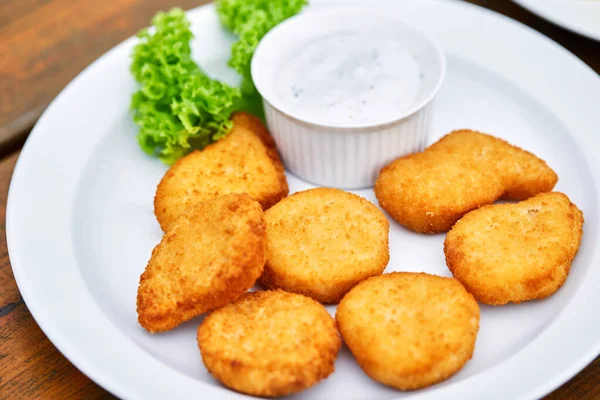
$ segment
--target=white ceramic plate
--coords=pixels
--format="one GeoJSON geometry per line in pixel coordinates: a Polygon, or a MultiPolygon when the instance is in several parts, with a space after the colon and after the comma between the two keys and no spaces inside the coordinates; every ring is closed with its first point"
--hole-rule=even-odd
{"type": "Polygon", "coordinates": [[[563,28],[595,40],[600,41],[600,0],[514,0],[514,1],[535,14],[563,28]]]}
{"type": "MultiPolygon", "coordinates": [[[[14,273],[26,304],[48,337],[79,369],[117,396],[129,399],[237,399],[246,397],[220,387],[204,369],[194,337],[200,317],[166,334],[149,335],[136,322],[135,302],[138,279],[161,233],[153,214],[152,201],[156,186],[166,169],[159,161],[143,154],[135,141],[136,129],[127,110],[135,84],[129,73],[130,52],[135,42],[131,38],[107,53],[78,76],[49,107],[29,137],[16,167],[10,190],[7,215],[8,244],[14,273]]],[[[379,3],[436,36],[448,56],[448,75],[437,100],[437,109],[430,143],[452,129],[466,127],[492,133],[541,156],[556,170],[560,178],[557,189],[565,192],[585,212],[585,235],[568,280],[558,293],[547,300],[495,308],[482,306],[481,327],[473,359],[452,379],[422,391],[401,393],[375,383],[363,374],[346,348],[342,349],[333,376],[293,398],[317,399],[466,398],[531,399],[541,397],[577,373],[600,352],[600,321],[596,308],[600,301],[600,265],[598,257],[598,188],[600,184],[597,131],[600,126],[600,77],[574,56],[544,36],[513,21],[477,7],[458,2],[419,0],[379,3]]],[[[444,235],[416,235],[393,223],[390,235],[391,260],[387,270],[423,271],[449,276],[442,250],[444,235]]],[[[236,76],[224,66],[232,38],[221,30],[212,5],[189,12],[196,35],[192,48],[198,61],[210,73],[235,82],[236,76]]],[[[291,191],[309,188],[308,184],[288,175],[291,191]]],[[[371,190],[357,192],[374,201],[371,190]]],[[[325,2],[316,0],[314,7],[324,6],[325,2]]]]}

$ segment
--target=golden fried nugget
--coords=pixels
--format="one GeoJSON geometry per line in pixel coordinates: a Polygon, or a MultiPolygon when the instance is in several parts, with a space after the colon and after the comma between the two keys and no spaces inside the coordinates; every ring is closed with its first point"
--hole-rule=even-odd
{"type": "Polygon", "coordinates": [[[236,301],[209,314],[198,329],[197,339],[204,364],[211,374],[229,388],[248,394],[260,396],[282,396],[303,390],[328,377],[334,370],[334,363],[341,345],[341,341],[333,319],[322,305],[309,298],[296,294],[276,290],[248,293],[236,301]]]}
{"type": "Polygon", "coordinates": [[[583,232],[583,214],[564,194],[557,192],[540,194],[517,204],[501,204],[484,206],[467,214],[458,221],[447,235],[444,244],[444,250],[447,265],[455,277],[482,303],[493,305],[501,305],[511,302],[517,303],[529,300],[545,298],[556,292],[566,280],[573,260],[578,250],[583,232]]]}
{"type": "Polygon", "coordinates": [[[234,128],[224,139],[208,146],[203,151],[195,151],[177,161],[165,174],[158,186],[154,202],[155,214],[162,229],[166,232],[176,219],[190,206],[223,194],[236,193],[246,193],[261,204],[264,210],[269,208],[288,194],[288,187],[283,167],[273,140],[263,125],[257,118],[245,113],[238,113],[233,116],[234,128]]]}
{"type": "Polygon", "coordinates": [[[196,316],[234,300],[250,289],[262,272],[266,258],[266,229],[263,210],[258,203],[245,194],[231,194],[218,197],[192,207],[177,220],[155,248],[145,270],[141,276],[137,298],[138,322],[151,333],[168,330],[196,316]]]}
{"type": "Polygon", "coordinates": [[[485,204],[490,204],[502,197],[517,200],[523,200],[539,193],[552,190],[558,179],[554,171],[542,160],[533,155],[502,140],[482,133],[466,130],[461,130],[450,133],[422,152],[399,158],[382,169],[374,187],[375,193],[381,206],[399,223],[414,231],[424,233],[436,233],[448,231],[462,215],[485,204]]]}
{"type": "Polygon", "coordinates": [[[371,278],[360,283],[345,295],[337,308],[336,319],[340,333],[364,372],[374,380],[401,390],[419,389],[445,380],[462,368],[472,356],[479,327],[479,306],[471,294],[455,279],[420,273],[396,272],[371,278]]]}
{"type": "Polygon", "coordinates": [[[259,281],[271,288],[280,288],[291,292],[303,294],[323,303],[336,303],[349,290],[359,282],[369,277],[381,274],[389,261],[388,237],[389,223],[384,214],[374,205],[362,197],[337,189],[319,188],[296,193],[284,199],[265,213],[267,225],[268,253],[266,266],[259,281]]]}

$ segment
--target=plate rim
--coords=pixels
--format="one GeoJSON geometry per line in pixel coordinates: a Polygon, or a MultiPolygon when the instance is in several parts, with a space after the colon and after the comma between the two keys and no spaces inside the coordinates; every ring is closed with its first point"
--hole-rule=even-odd
{"type": "Polygon", "coordinates": [[[512,0],[523,8],[537,16],[557,26],[584,37],[600,42],[600,29],[597,31],[592,30],[585,27],[578,26],[569,19],[562,18],[560,12],[555,12],[543,2],[534,0],[512,0]]]}
{"type": "MultiPolygon", "coordinates": [[[[14,232],[18,232],[18,227],[15,215],[16,200],[21,184],[17,179],[11,179],[7,201],[6,220],[6,228],[7,244],[13,272],[22,296],[34,318],[44,333],[69,361],[73,363],[77,368],[113,394],[130,398],[138,398],[128,385],[129,391],[125,390],[104,374],[92,365],[87,364],[58,333],[57,325],[53,326],[41,312],[38,307],[40,299],[34,300],[35,296],[28,292],[27,284],[19,267],[14,268],[19,262],[18,250],[17,240],[14,232]]],[[[13,178],[23,175],[24,166],[29,158],[30,148],[42,130],[46,120],[53,110],[75,85],[87,76],[95,68],[101,63],[133,43],[134,38],[132,37],[115,46],[88,66],[69,83],[52,102],[32,131],[24,147],[15,167],[13,178]]],[[[572,377],[600,353],[600,335],[596,340],[596,345],[589,349],[587,353],[579,358],[579,362],[573,363],[560,374],[552,379],[547,379],[543,385],[539,385],[527,393],[523,393],[523,398],[531,398],[546,394],[572,377]]],[[[525,28],[563,50],[572,58],[569,62],[577,61],[594,74],[596,73],[576,57],[557,44],[538,32],[512,19],[486,9],[464,3],[450,2],[461,7],[474,8],[494,15],[501,20],[510,22],[519,28],[525,28]]],[[[221,398],[247,398],[249,397],[204,384],[207,393],[217,395],[221,398]]],[[[213,4],[208,4],[187,11],[197,13],[213,8],[213,4]]],[[[445,388],[440,388],[429,393],[423,393],[413,398],[427,398],[445,388]]],[[[337,4],[333,2],[319,1],[323,5],[337,4]]],[[[431,1],[431,3],[445,3],[445,1],[431,1]]],[[[596,163],[596,158],[587,160],[596,163]]],[[[594,175],[596,183],[600,179],[594,175]]],[[[499,363],[507,362],[510,358],[499,363]]],[[[600,77],[596,82],[600,84],[600,77]]],[[[589,157],[587,151],[585,155],[589,157]]]]}

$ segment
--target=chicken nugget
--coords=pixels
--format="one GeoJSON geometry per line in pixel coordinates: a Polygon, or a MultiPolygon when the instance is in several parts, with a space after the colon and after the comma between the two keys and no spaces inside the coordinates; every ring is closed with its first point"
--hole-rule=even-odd
{"type": "Polygon", "coordinates": [[[456,279],[420,273],[395,272],[371,278],[360,283],[345,295],[337,308],[336,319],[340,333],[363,371],[374,380],[401,390],[412,390],[426,387],[445,380],[461,369],[472,356],[479,327],[480,310],[477,302],[456,279]]]}
{"type": "Polygon", "coordinates": [[[516,204],[501,204],[484,206],[467,214],[458,221],[447,235],[444,244],[444,251],[448,267],[454,276],[482,303],[493,305],[502,305],[510,302],[519,303],[525,301],[544,298],[556,292],[566,280],[573,260],[578,250],[583,232],[583,214],[564,194],[557,192],[540,194],[516,204]]]}
{"type": "Polygon", "coordinates": [[[424,233],[447,232],[462,215],[483,205],[492,203],[502,197],[517,200],[523,200],[539,193],[552,190],[558,179],[554,171],[542,160],[530,153],[492,136],[469,130],[461,130],[450,133],[422,152],[399,158],[383,168],[376,181],[374,189],[380,205],[399,223],[414,231],[424,233]]]}
{"type": "Polygon", "coordinates": [[[196,316],[234,300],[250,289],[262,272],[266,258],[266,229],[263,210],[260,205],[245,194],[231,194],[218,197],[192,207],[177,220],[155,248],[145,270],[141,276],[137,296],[137,309],[139,323],[150,332],[166,331],[196,316]]]}
{"type": "Polygon", "coordinates": [[[341,341],[333,319],[322,305],[313,300],[301,295],[276,290],[248,293],[236,301],[209,314],[198,328],[197,338],[203,362],[210,373],[226,386],[237,391],[258,396],[281,396],[297,392],[310,387],[329,376],[334,370],[334,363],[341,345],[341,341]]]}
{"type": "Polygon", "coordinates": [[[273,140],[262,123],[257,118],[245,113],[238,113],[233,116],[234,125],[231,132],[223,139],[206,147],[201,151],[195,151],[177,161],[166,173],[158,185],[154,201],[155,214],[162,229],[166,232],[178,217],[188,208],[193,205],[220,195],[234,193],[245,193],[260,203],[264,210],[269,208],[288,194],[288,186],[283,167],[273,140]]]}
{"type": "Polygon", "coordinates": [[[369,277],[381,274],[389,261],[389,250],[388,245],[389,223],[384,214],[374,205],[362,197],[337,189],[319,188],[296,193],[286,198],[266,212],[268,251],[267,262],[260,280],[263,284],[271,288],[280,288],[291,292],[303,294],[323,303],[337,303],[345,293],[359,282],[369,277]]]}

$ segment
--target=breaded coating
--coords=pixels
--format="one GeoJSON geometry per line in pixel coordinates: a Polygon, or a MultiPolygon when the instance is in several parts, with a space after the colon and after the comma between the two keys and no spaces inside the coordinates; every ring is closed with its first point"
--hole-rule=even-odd
{"type": "Polygon", "coordinates": [[[158,185],[154,201],[155,214],[162,229],[165,233],[178,217],[188,208],[193,205],[220,195],[234,193],[246,193],[261,204],[264,209],[268,209],[288,194],[288,186],[283,167],[273,140],[262,123],[255,117],[246,113],[238,113],[233,116],[234,126],[228,136],[200,151],[195,151],[177,161],[166,173],[158,185]]]}
{"type": "Polygon", "coordinates": [[[554,171],[542,160],[530,153],[492,136],[469,130],[461,130],[450,133],[422,152],[399,158],[382,169],[374,187],[375,193],[382,208],[401,224],[414,231],[424,233],[447,232],[462,215],[483,205],[492,203],[501,197],[517,200],[522,200],[543,192],[551,191],[558,179],[554,171]]]}
{"type": "Polygon", "coordinates": [[[322,303],[337,303],[345,293],[362,280],[382,273],[389,260],[388,236],[389,232],[389,223],[384,214],[372,203],[361,197],[341,190],[328,188],[318,188],[296,193],[284,199],[265,213],[267,225],[268,253],[266,266],[260,280],[266,286],[306,295],[322,303]]]}
{"type": "Polygon", "coordinates": [[[342,343],[335,326],[335,322],[322,305],[307,297],[278,290],[248,293],[238,300],[209,314],[198,329],[197,338],[203,362],[210,373],[227,387],[246,394],[271,397],[287,395],[310,387],[329,376],[334,370],[334,363],[342,343]]]}
{"type": "Polygon", "coordinates": [[[454,276],[482,303],[493,305],[502,305],[510,302],[519,303],[525,301],[544,298],[556,292],[566,280],[573,260],[578,250],[583,232],[583,214],[564,194],[557,192],[540,194],[517,204],[501,204],[484,206],[467,214],[456,223],[445,239],[444,250],[447,265],[454,276]]]}
{"type": "Polygon", "coordinates": [[[154,249],[147,266],[140,279],[137,298],[138,322],[150,332],[166,331],[194,317],[233,301],[251,288],[262,272],[266,258],[266,229],[263,210],[258,203],[245,194],[231,194],[218,197],[192,207],[177,220],[154,249]]]}
{"type": "Polygon", "coordinates": [[[337,309],[336,318],[339,331],[364,372],[374,380],[401,390],[412,390],[426,387],[445,380],[461,369],[472,356],[479,327],[480,310],[477,302],[456,279],[420,273],[395,272],[371,278],[359,284],[344,296],[337,309]]]}

